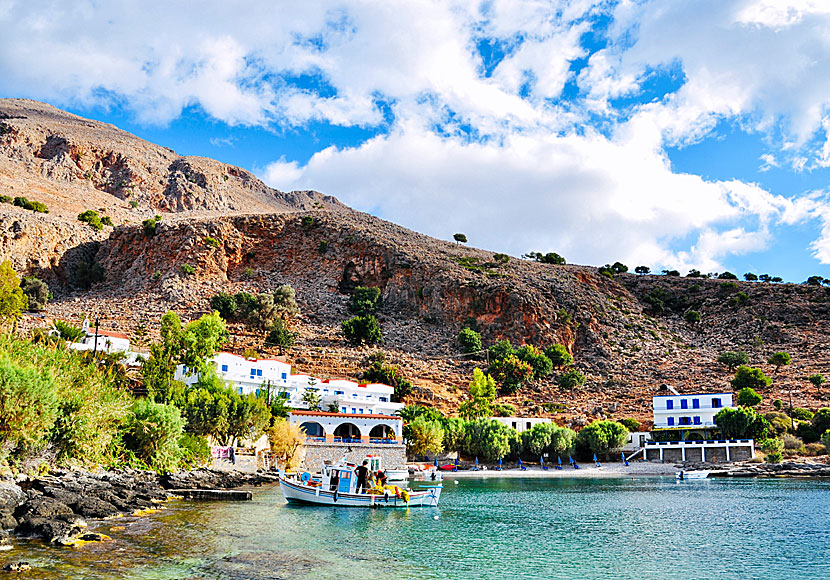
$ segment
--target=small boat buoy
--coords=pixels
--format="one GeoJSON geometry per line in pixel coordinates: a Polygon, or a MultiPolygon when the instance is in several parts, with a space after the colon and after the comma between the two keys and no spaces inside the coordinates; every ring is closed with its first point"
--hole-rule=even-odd
{"type": "Polygon", "coordinates": [[[437,515],[433,516],[433,518],[434,520],[438,520],[440,518],[438,517],[440,516],[437,515]]]}
{"type": "Polygon", "coordinates": [[[455,485],[458,485],[459,483],[458,479],[457,481],[456,479],[454,482],[455,485]]]}

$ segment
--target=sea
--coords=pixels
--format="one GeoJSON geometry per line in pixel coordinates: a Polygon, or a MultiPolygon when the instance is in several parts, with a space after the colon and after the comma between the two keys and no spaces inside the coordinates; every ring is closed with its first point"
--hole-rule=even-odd
{"type": "Polygon", "coordinates": [[[277,487],[254,489],[253,501],[233,503],[174,501],[157,513],[113,519],[94,525],[95,530],[112,536],[110,541],[63,548],[52,547],[35,540],[17,541],[12,551],[0,553],[0,564],[25,560],[33,567],[25,578],[74,579],[375,579],[724,579],[830,579],[830,481],[772,479],[722,479],[678,482],[668,476],[610,479],[493,478],[445,480],[440,507],[382,510],[287,505],[277,487]]]}

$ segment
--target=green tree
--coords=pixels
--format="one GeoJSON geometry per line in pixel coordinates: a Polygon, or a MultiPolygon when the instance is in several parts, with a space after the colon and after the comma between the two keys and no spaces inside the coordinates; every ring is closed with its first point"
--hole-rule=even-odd
{"type": "Polygon", "coordinates": [[[381,292],[379,288],[375,287],[371,287],[357,286],[347,302],[347,309],[352,313],[359,316],[365,316],[373,314],[378,310],[380,303],[381,292]]]}
{"type": "Polygon", "coordinates": [[[50,297],[50,291],[48,286],[45,282],[33,276],[23,278],[20,284],[22,291],[26,296],[28,300],[28,307],[30,311],[38,311],[43,309],[46,305],[50,297]]]}
{"type": "Polygon", "coordinates": [[[736,401],[739,406],[746,407],[753,407],[757,405],[762,401],[762,397],[755,390],[750,387],[744,387],[738,393],[736,401]]]}
{"type": "Polygon", "coordinates": [[[506,394],[510,394],[514,393],[518,390],[527,382],[533,379],[533,369],[530,364],[521,360],[515,354],[511,354],[496,362],[490,367],[496,371],[491,374],[501,386],[501,390],[506,394]]]}
{"type": "Polygon", "coordinates": [[[558,386],[562,389],[567,389],[572,390],[578,386],[583,385],[586,381],[586,376],[576,369],[573,369],[561,375],[558,381],[558,386]]]}
{"type": "Polygon", "coordinates": [[[701,317],[700,313],[694,310],[688,310],[684,315],[684,320],[691,325],[695,325],[701,322],[701,317]]]}
{"type": "Polygon", "coordinates": [[[465,234],[461,233],[457,233],[453,235],[453,239],[455,240],[457,244],[461,243],[465,243],[466,244],[468,240],[465,234]]]}
{"type": "Polygon", "coordinates": [[[458,335],[458,342],[462,350],[466,354],[471,354],[480,352],[482,348],[481,334],[469,328],[463,328],[458,335]]]}
{"type": "Polygon", "coordinates": [[[525,452],[533,456],[541,456],[551,447],[552,434],[558,427],[552,423],[537,423],[529,430],[524,431],[522,434],[523,447],[525,452]]]}
{"type": "Polygon", "coordinates": [[[761,450],[766,454],[765,460],[769,463],[780,463],[783,457],[782,453],[784,449],[784,443],[781,439],[773,438],[765,440],[761,446],[761,450]]]}
{"type": "Polygon", "coordinates": [[[758,281],[758,276],[753,273],[749,272],[744,274],[744,279],[747,281],[758,281]]]}
{"type": "Polygon", "coordinates": [[[205,314],[198,319],[187,324],[179,336],[180,342],[178,356],[178,362],[197,372],[201,372],[205,369],[208,359],[214,356],[227,339],[228,334],[224,322],[216,311],[211,314],[205,314]]]}
{"type": "Polygon", "coordinates": [[[722,273],[716,278],[720,279],[731,280],[738,280],[737,276],[730,272],[726,271],[722,273]]]}
{"type": "Polygon", "coordinates": [[[316,390],[316,389],[307,388],[304,392],[301,400],[308,405],[308,411],[321,411],[320,406],[322,398],[316,390]]]}
{"type": "Polygon", "coordinates": [[[509,263],[511,257],[507,254],[501,253],[495,253],[493,256],[494,261],[500,264],[505,264],[509,263]]]}
{"type": "Polygon", "coordinates": [[[485,375],[480,369],[475,368],[473,372],[473,378],[469,385],[469,392],[470,400],[464,401],[459,407],[459,415],[465,419],[474,419],[492,416],[492,405],[496,395],[496,387],[495,380],[488,375],[485,375]]]}
{"type": "Polygon", "coordinates": [[[459,418],[447,418],[442,421],[443,434],[443,446],[446,451],[458,451],[462,448],[466,434],[466,429],[467,421],[459,418]]]}
{"type": "Polygon", "coordinates": [[[552,363],[555,368],[562,368],[573,363],[573,358],[564,345],[560,344],[554,344],[545,349],[545,354],[552,363]]]}
{"type": "Polygon", "coordinates": [[[592,452],[607,457],[609,452],[619,449],[625,445],[629,433],[625,426],[615,421],[602,420],[594,422],[587,426],[577,433],[576,440],[578,445],[584,446],[592,452]]]}
{"type": "Polygon", "coordinates": [[[285,349],[293,347],[298,334],[289,330],[285,322],[281,319],[277,319],[271,326],[265,340],[265,346],[277,346],[281,355],[285,349]]]}
{"type": "Polygon", "coordinates": [[[808,379],[815,387],[820,388],[825,381],[825,379],[822,374],[816,373],[809,376],[808,379]]]}
{"type": "Polygon", "coordinates": [[[372,315],[356,316],[348,320],[342,322],[342,329],[347,341],[356,346],[363,344],[376,344],[382,341],[382,333],[377,319],[372,315]]]}
{"type": "Polygon", "coordinates": [[[763,389],[767,387],[771,384],[772,380],[765,375],[761,369],[741,365],[737,369],[734,378],[730,381],[734,390],[740,390],[748,387],[752,389],[763,389]]]}
{"type": "Polygon", "coordinates": [[[738,439],[749,438],[760,440],[766,438],[770,430],[770,424],[766,419],[751,408],[738,407],[736,408],[724,408],[715,415],[714,419],[716,424],[720,430],[724,439],[738,439]]]}
{"type": "Polygon", "coordinates": [[[85,336],[85,332],[81,328],[70,325],[60,320],[55,319],[52,324],[59,333],[60,338],[69,342],[78,342],[85,336]]]}
{"type": "Polygon", "coordinates": [[[650,268],[647,266],[638,266],[635,268],[635,272],[640,275],[645,275],[650,273],[650,268]]]}
{"type": "Polygon", "coordinates": [[[296,293],[293,287],[287,284],[282,284],[277,287],[273,293],[273,302],[276,313],[283,319],[292,318],[298,315],[300,311],[296,298],[296,293]]]}
{"type": "Polygon", "coordinates": [[[820,436],[830,429],[830,408],[826,407],[818,409],[812,419],[811,425],[816,434],[820,436]]]}
{"type": "Polygon", "coordinates": [[[628,272],[628,267],[624,264],[618,261],[611,265],[611,267],[612,271],[616,274],[622,274],[628,272]]]}
{"type": "Polygon", "coordinates": [[[806,281],[807,286],[808,285],[815,286],[821,286],[825,279],[821,276],[815,275],[814,276],[810,276],[806,281]]]}
{"type": "Polygon", "coordinates": [[[174,406],[156,403],[146,399],[140,399],[135,403],[127,420],[127,427],[124,439],[127,447],[135,452],[137,456],[153,469],[162,472],[170,472],[177,468],[182,453],[178,443],[182,436],[185,422],[182,418],[179,410],[174,406]]]}
{"type": "Polygon", "coordinates": [[[726,366],[730,371],[734,370],[739,366],[749,364],[749,355],[743,351],[726,351],[717,356],[717,362],[718,362],[726,366]]]}
{"type": "Polygon", "coordinates": [[[436,455],[443,450],[443,440],[444,436],[442,428],[438,421],[431,421],[421,415],[413,419],[409,424],[409,437],[407,438],[410,454],[421,457],[431,455],[436,455]]]}
{"type": "MultiPolygon", "coordinates": [[[[501,340],[488,349],[488,355],[492,365],[497,361],[501,360],[510,355],[515,355],[515,351],[508,340],[501,340]]],[[[493,369],[491,365],[490,373],[492,376],[493,372],[493,369]]]]}
{"type": "Polygon", "coordinates": [[[477,457],[486,461],[495,461],[506,456],[510,453],[512,434],[516,431],[498,421],[491,419],[479,419],[467,423],[463,451],[468,456],[477,457]]]}
{"type": "Polygon", "coordinates": [[[776,366],[776,371],[777,373],[781,366],[788,366],[791,362],[791,356],[786,352],[776,352],[769,357],[767,362],[776,366]]]}
{"type": "Polygon", "coordinates": [[[545,254],[531,251],[523,256],[529,259],[533,259],[537,262],[558,265],[565,265],[567,260],[556,252],[549,252],[545,254]]]}
{"type": "Polygon", "coordinates": [[[372,355],[368,358],[369,366],[363,373],[362,378],[368,382],[383,384],[394,387],[393,400],[400,403],[412,390],[412,383],[405,377],[400,369],[397,365],[386,364],[386,354],[379,352],[372,355]]]}
{"type": "Polygon", "coordinates": [[[21,316],[22,311],[28,308],[28,299],[21,288],[21,282],[11,265],[10,261],[4,260],[0,265],[0,324],[5,327],[14,327],[21,316]]]}
{"type": "Polygon", "coordinates": [[[218,312],[221,317],[228,321],[231,321],[235,319],[238,308],[236,298],[230,294],[221,292],[213,296],[210,301],[210,305],[211,309],[218,312]]]}
{"type": "Polygon", "coordinates": [[[632,418],[624,418],[616,420],[620,423],[630,432],[635,432],[639,430],[640,424],[638,421],[632,418]]]}

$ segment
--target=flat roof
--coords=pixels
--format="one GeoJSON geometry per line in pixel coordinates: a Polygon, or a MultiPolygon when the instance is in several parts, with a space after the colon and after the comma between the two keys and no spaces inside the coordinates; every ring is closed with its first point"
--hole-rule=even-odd
{"type": "Polygon", "coordinates": [[[365,414],[337,413],[318,411],[312,411],[299,410],[295,411],[292,411],[288,414],[296,416],[311,416],[334,417],[357,418],[381,419],[386,420],[402,420],[401,416],[387,415],[365,414]]]}
{"type": "Polygon", "coordinates": [[[695,393],[675,395],[674,394],[670,395],[654,395],[653,398],[676,397],[688,397],[701,396],[724,395],[728,395],[732,397],[733,393],[719,392],[714,393],[695,393]]]}

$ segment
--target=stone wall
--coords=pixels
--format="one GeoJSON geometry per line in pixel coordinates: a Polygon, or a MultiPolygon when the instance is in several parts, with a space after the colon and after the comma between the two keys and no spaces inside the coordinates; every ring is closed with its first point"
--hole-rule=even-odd
{"type": "Polygon", "coordinates": [[[705,461],[712,463],[722,463],[727,461],[726,453],[726,449],[722,447],[710,447],[705,449],[705,461]]]}
{"type": "Polygon", "coordinates": [[[746,461],[752,458],[752,448],[749,446],[730,446],[730,457],[732,462],[746,461]]]}
{"type": "Polygon", "coordinates": [[[382,460],[383,469],[406,469],[406,458],[405,445],[389,444],[324,443],[309,442],[304,445],[305,457],[299,468],[314,472],[319,471],[321,465],[324,460],[335,462],[339,461],[345,456],[347,461],[354,463],[360,463],[368,454],[379,455],[382,460]]]}

